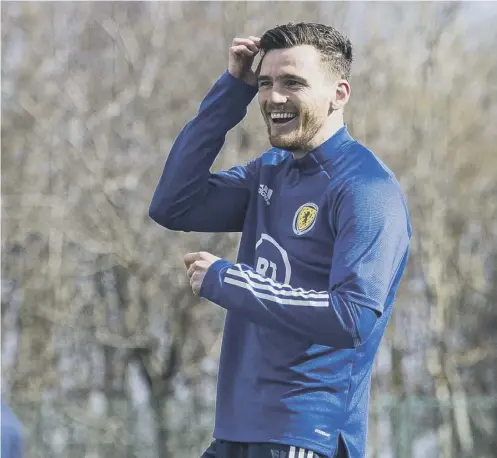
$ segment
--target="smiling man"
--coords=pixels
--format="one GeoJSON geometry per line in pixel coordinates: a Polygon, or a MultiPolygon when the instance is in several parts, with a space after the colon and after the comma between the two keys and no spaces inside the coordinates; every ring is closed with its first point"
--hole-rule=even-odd
{"type": "Polygon", "coordinates": [[[259,100],[263,116],[267,124],[269,137],[272,146],[291,151],[294,158],[299,158],[321,145],[343,126],[343,108],[349,99],[350,89],[348,80],[352,58],[352,50],[349,42],[335,32],[322,27],[319,31],[324,35],[334,33],[333,37],[336,41],[335,46],[342,50],[330,50],[330,55],[325,55],[315,47],[320,45],[325,48],[324,37],[314,36],[315,45],[299,45],[290,47],[292,43],[291,37],[285,36],[287,42],[279,44],[277,36],[271,31],[264,36],[262,45],[266,52],[258,78],[259,88],[259,100]],[[342,52],[343,58],[338,60],[333,58],[335,52],[342,52]],[[282,46],[290,46],[282,49],[277,48],[271,52],[273,46],[282,46]]]}
{"type": "Polygon", "coordinates": [[[411,228],[405,200],[393,173],[368,149],[352,138],[344,124],[344,108],[350,96],[349,76],[352,60],[352,44],[334,28],[323,25],[298,23],[276,27],[262,36],[236,39],[230,49],[228,69],[208,93],[197,114],[181,132],[171,150],[148,212],[155,221],[170,230],[209,232],[243,232],[236,264],[203,251],[188,253],[184,259],[193,292],[227,309],[219,372],[214,441],[204,454],[203,458],[297,458],[336,457],[365,458],[371,372],[375,355],[392,311],[395,295],[407,262],[411,228]],[[209,170],[223,145],[226,134],[244,118],[249,104],[257,94],[272,148],[246,165],[213,174],[209,170]],[[261,61],[255,73],[252,68],[256,54],[261,53],[261,61]]]}

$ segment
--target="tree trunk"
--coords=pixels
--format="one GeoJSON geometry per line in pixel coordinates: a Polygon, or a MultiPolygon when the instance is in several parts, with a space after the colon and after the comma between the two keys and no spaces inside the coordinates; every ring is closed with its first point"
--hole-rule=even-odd
{"type": "Polygon", "coordinates": [[[164,407],[164,398],[157,396],[152,395],[150,398],[151,400],[151,406],[154,416],[154,420],[158,458],[165,458],[171,456],[168,452],[169,452],[168,441],[168,431],[167,418],[166,411],[164,407]]]}
{"type": "Polygon", "coordinates": [[[392,433],[392,446],[393,456],[397,458],[407,458],[411,456],[410,445],[409,422],[411,421],[408,417],[406,408],[407,406],[405,382],[403,371],[403,364],[404,350],[397,345],[394,338],[391,345],[391,391],[394,396],[394,402],[391,407],[390,414],[392,433]]]}
{"type": "Polygon", "coordinates": [[[448,382],[445,376],[443,367],[445,354],[442,341],[429,351],[427,357],[427,368],[434,381],[435,388],[435,392],[440,420],[440,423],[437,429],[438,449],[438,456],[441,458],[453,458],[452,452],[453,434],[449,403],[450,403],[450,390],[448,382]]]}
{"type": "Polygon", "coordinates": [[[382,406],[381,402],[382,400],[379,396],[378,382],[376,377],[373,377],[371,384],[371,403],[369,427],[369,444],[370,458],[380,458],[381,454],[381,445],[380,422],[382,411],[382,406]]]}
{"type": "MultiPolygon", "coordinates": [[[[447,408],[449,416],[450,414],[451,429],[453,437],[452,442],[452,454],[461,457],[469,457],[473,449],[473,438],[468,410],[467,399],[462,382],[456,368],[453,363],[452,358],[446,357],[442,359],[441,369],[443,376],[443,380],[446,386],[446,391],[449,395],[450,402],[447,408]]],[[[445,350],[445,354],[449,353],[445,350]]]]}

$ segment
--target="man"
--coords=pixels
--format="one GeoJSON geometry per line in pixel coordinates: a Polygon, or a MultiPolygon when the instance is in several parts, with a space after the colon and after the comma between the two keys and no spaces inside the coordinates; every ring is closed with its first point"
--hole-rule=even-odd
{"type": "Polygon", "coordinates": [[[22,458],[22,426],[16,416],[7,404],[2,401],[1,406],[1,439],[0,437],[1,445],[1,458],[22,458]]]}
{"type": "Polygon", "coordinates": [[[193,292],[227,309],[219,372],[214,441],[204,454],[205,458],[254,458],[365,457],[370,381],[373,361],[392,310],[394,297],[407,261],[411,232],[407,208],[400,188],[392,173],[374,154],[351,137],[342,118],[350,93],[349,76],[353,52],[350,42],[331,26],[299,23],[276,27],[259,38],[235,39],[230,49],[228,71],[217,81],[200,106],[198,114],[183,129],[172,148],[148,212],[156,222],[172,230],[207,232],[242,231],[237,264],[204,252],[185,254],[185,263],[193,292]],[[248,106],[257,93],[272,148],[246,165],[211,174],[209,170],[224,142],[226,133],[244,118],[248,106]],[[262,60],[254,73],[253,60],[260,51],[262,60]]]}

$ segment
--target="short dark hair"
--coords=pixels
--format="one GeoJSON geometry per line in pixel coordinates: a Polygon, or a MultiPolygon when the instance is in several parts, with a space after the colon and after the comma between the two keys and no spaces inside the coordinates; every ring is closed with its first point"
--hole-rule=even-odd
{"type": "Polygon", "coordinates": [[[329,65],[330,69],[341,78],[348,79],[350,75],[353,57],[352,52],[352,45],[349,39],[333,27],[315,23],[290,23],[278,26],[265,32],[261,39],[260,45],[262,58],[270,50],[289,48],[302,45],[310,45],[316,48],[321,54],[325,63],[329,65]]]}

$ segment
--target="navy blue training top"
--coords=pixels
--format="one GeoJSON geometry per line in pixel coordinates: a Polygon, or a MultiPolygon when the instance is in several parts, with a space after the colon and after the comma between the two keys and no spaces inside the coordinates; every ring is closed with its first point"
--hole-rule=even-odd
{"type": "Polygon", "coordinates": [[[411,228],[406,202],[393,173],[368,149],[352,138],[345,126],[323,144],[298,161],[288,152],[273,147],[247,164],[213,174],[210,169],[224,143],[227,132],[242,120],[257,90],[225,72],[204,99],[197,114],[183,129],[173,145],[149,209],[150,216],[159,224],[172,230],[206,232],[242,232],[236,265],[223,258],[213,264],[204,279],[199,295],[227,309],[219,371],[214,438],[239,442],[273,442],[301,447],[332,457],[340,436],[350,458],[365,458],[370,383],[373,362],[391,312],[396,292],[407,262],[411,228]]]}

